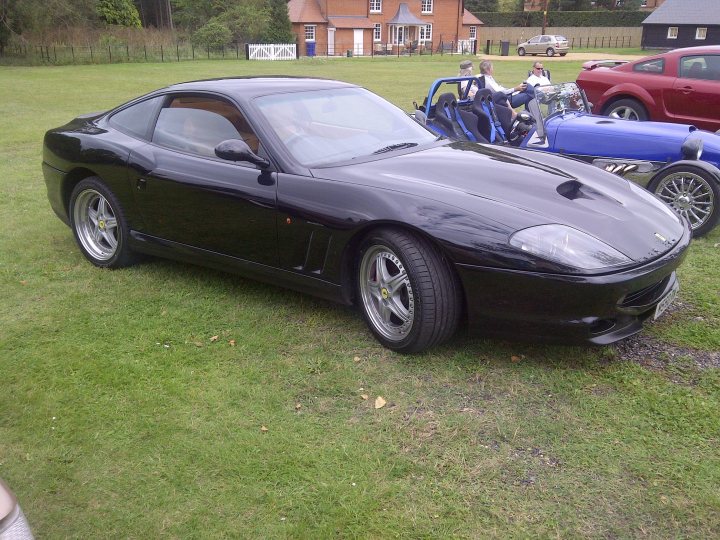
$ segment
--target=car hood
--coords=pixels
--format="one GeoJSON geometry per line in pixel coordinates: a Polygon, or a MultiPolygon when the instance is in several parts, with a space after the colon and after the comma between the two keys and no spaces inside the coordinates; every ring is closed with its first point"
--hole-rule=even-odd
{"type": "Polygon", "coordinates": [[[550,118],[545,124],[555,152],[574,155],[591,155],[596,156],[665,162],[682,160],[681,145],[688,137],[703,139],[704,152],[703,159],[716,164],[720,157],[720,136],[689,125],[647,121],[643,122],[635,122],[593,115],[570,113],[550,118]]]}
{"type": "Polygon", "coordinates": [[[668,250],[680,240],[685,229],[680,219],[651,194],[626,180],[584,163],[546,153],[461,142],[456,142],[424,150],[397,154],[360,163],[313,170],[314,175],[334,180],[357,183],[385,190],[399,191],[462,209],[477,216],[478,230],[488,224],[505,227],[507,235],[530,226],[555,223],[564,224],[585,232],[609,244],[637,262],[648,260],[668,250]]]}

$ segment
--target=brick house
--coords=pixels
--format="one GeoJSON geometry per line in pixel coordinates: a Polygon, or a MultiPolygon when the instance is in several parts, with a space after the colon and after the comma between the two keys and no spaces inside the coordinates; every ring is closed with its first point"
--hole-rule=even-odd
{"type": "Polygon", "coordinates": [[[293,32],[297,38],[300,54],[309,56],[322,55],[332,56],[350,54],[359,55],[436,51],[440,49],[474,51],[476,46],[479,28],[483,23],[464,8],[461,0],[344,0],[289,0],[288,9],[293,32]]]}

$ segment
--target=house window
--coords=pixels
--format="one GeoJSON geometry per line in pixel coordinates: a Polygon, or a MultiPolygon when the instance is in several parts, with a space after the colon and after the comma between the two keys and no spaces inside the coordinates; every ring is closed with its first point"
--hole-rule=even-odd
{"type": "Polygon", "coordinates": [[[380,23],[376,23],[374,26],[374,34],[373,34],[375,43],[376,42],[380,42],[382,37],[381,34],[382,25],[380,23]]]}
{"type": "Polygon", "coordinates": [[[667,39],[677,39],[678,33],[678,27],[668,27],[667,39]]]}
{"type": "Polygon", "coordinates": [[[420,32],[419,35],[419,42],[425,42],[432,41],[432,26],[433,25],[429,24],[424,26],[419,27],[420,32]]]}
{"type": "Polygon", "coordinates": [[[405,27],[401,26],[392,27],[392,42],[395,44],[404,44],[405,38],[405,27]]]}
{"type": "Polygon", "coordinates": [[[316,38],[315,36],[316,26],[314,25],[305,25],[305,41],[308,42],[314,42],[316,38]]]}
{"type": "Polygon", "coordinates": [[[641,0],[640,7],[647,7],[647,0],[641,0]]]}
{"type": "Polygon", "coordinates": [[[477,38],[477,27],[475,26],[470,26],[469,29],[469,39],[472,40],[476,40],[477,38]]]}
{"type": "Polygon", "coordinates": [[[707,29],[706,27],[698,27],[696,30],[696,34],[695,39],[698,40],[704,40],[706,39],[707,29]]]}
{"type": "Polygon", "coordinates": [[[424,13],[432,13],[433,9],[433,1],[431,0],[422,0],[422,7],[421,12],[424,13]]]}
{"type": "Polygon", "coordinates": [[[370,0],[370,13],[380,13],[382,10],[382,0],[370,0]]]}

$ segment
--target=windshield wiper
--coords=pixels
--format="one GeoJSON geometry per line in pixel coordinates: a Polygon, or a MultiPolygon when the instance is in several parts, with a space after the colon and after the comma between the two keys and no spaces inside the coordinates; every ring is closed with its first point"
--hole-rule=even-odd
{"type": "Polygon", "coordinates": [[[373,154],[378,154],[387,152],[395,150],[413,147],[418,145],[418,143],[412,142],[404,142],[402,143],[398,143],[387,146],[379,149],[373,152],[373,154]]]}

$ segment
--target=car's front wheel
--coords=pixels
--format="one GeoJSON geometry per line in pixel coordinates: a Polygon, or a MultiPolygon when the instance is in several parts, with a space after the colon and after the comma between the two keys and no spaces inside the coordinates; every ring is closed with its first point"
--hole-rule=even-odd
{"type": "Polygon", "coordinates": [[[555,50],[551,47],[546,50],[547,57],[553,57],[555,53],[555,50]]]}
{"type": "Polygon", "coordinates": [[[519,56],[525,56],[526,52],[524,48],[520,47],[517,51],[519,56]]]}
{"type": "Polygon", "coordinates": [[[670,167],[661,173],[650,182],[648,188],[678,213],[687,218],[693,231],[693,236],[700,237],[713,229],[720,219],[720,213],[718,209],[718,201],[720,197],[720,187],[715,179],[707,172],[701,168],[690,165],[679,165],[670,167]]]}
{"type": "Polygon", "coordinates": [[[78,183],[71,194],[70,203],[70,223],[77,243],[86,258],[95,265],[101,267],[116,268],[130,265],[135,260],[128,246],[129,228],[120,203],[110,189],[98,177],[89,177],[78,183]]]}
{"type": "Polygon", "coordinates": [[[394,229],[381,229],[371,233],[361,244],[357,276],[358,297],[365,320],[375,337],[387,348],[404,353],[419,352],[447,340],[456,331],[460,317],[462,303],[459,283],[449,263],[427,241],[412,233],[394,229]]]}
{"type": "Polygon", "coordinates": [[[648,115],[643,105],[639,102],[637,100],[628,98],[629,99],[621,99],[613,103],[607,107],[604,113],[605,115],[613,118],[631,120],[648,120],[648,115]]]}

